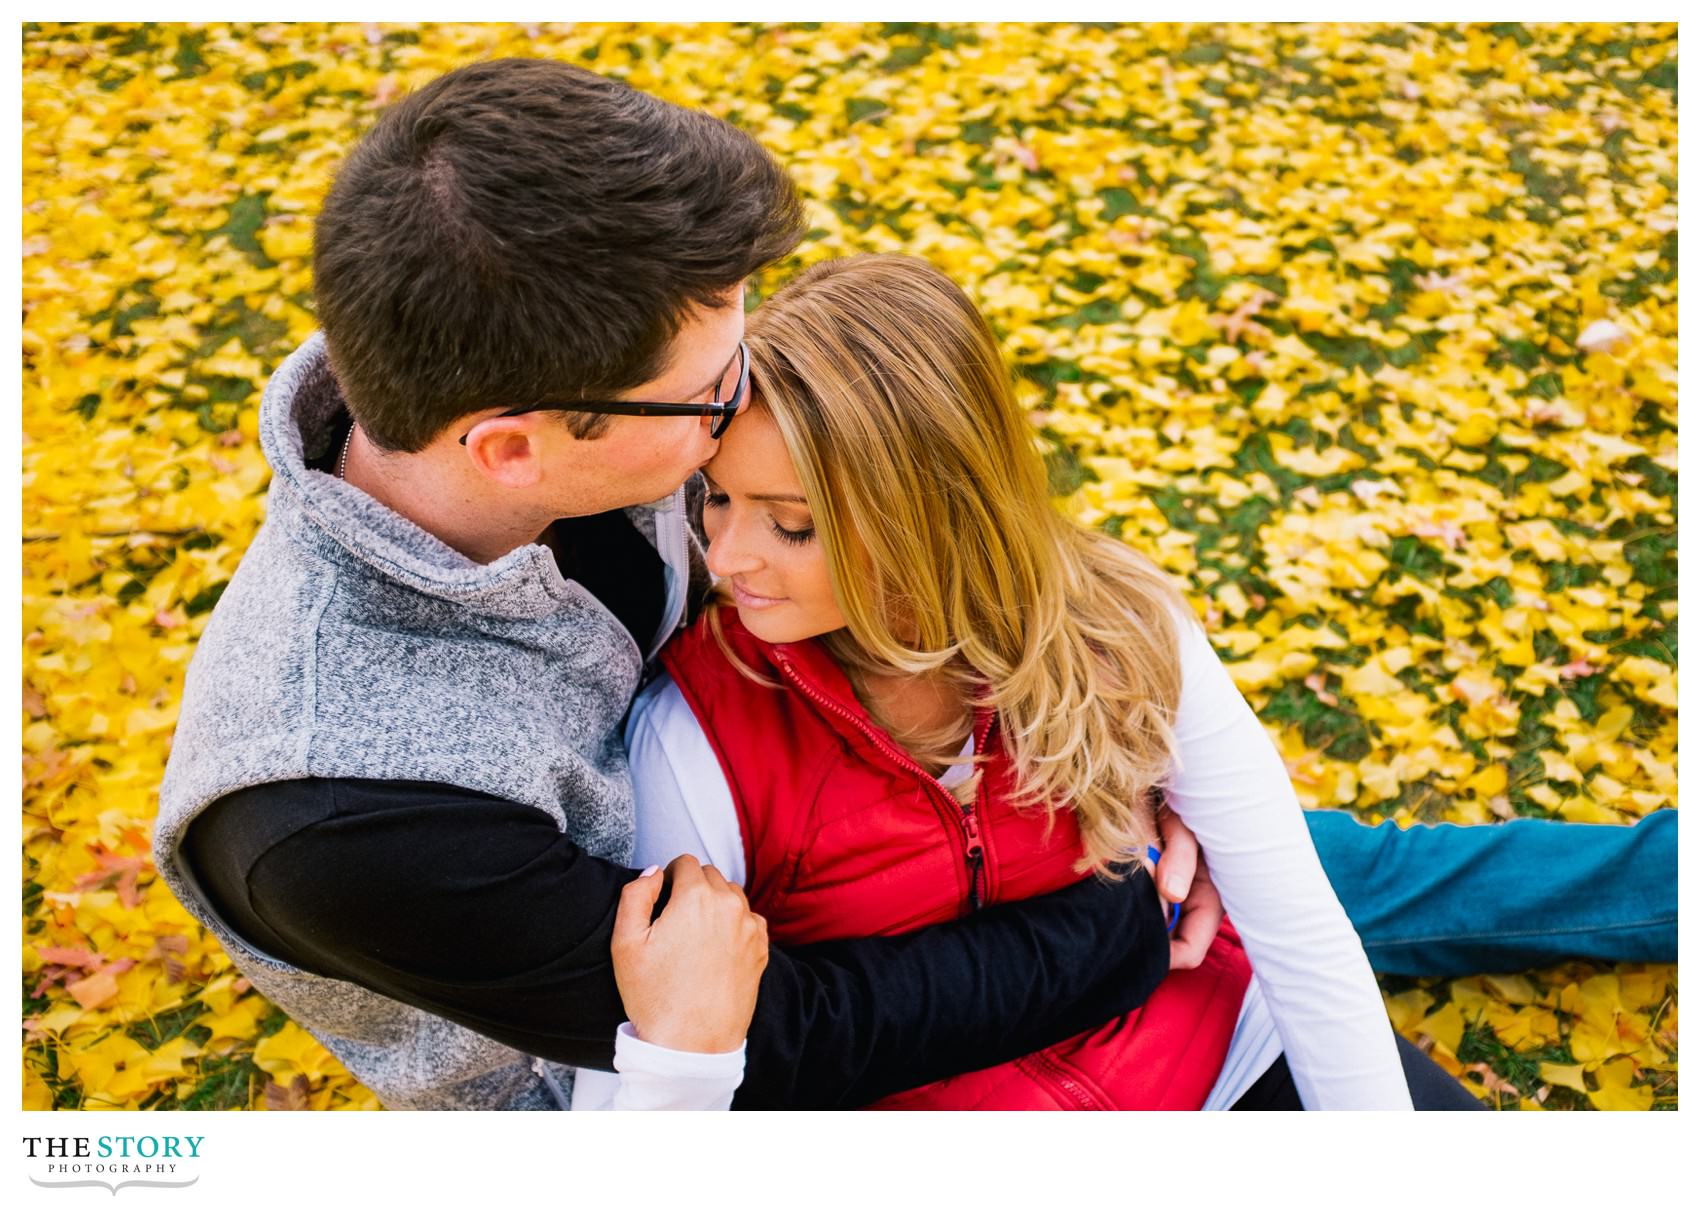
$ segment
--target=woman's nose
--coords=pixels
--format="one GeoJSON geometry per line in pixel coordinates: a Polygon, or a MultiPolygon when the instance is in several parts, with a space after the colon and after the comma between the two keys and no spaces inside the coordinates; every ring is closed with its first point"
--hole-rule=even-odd
{"type": "Polygon", "coordinates": [[[710,535],[710,541],[706,556],[706,566],[715,577],[723,578],[746,573],[755,569],[760,564],[752,549],[739,538],[743,527],[724,518],[710,535]]]}

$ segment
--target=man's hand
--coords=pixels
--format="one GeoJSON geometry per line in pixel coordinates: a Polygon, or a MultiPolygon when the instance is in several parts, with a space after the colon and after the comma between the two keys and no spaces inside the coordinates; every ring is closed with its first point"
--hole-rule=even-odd
{"type": "Polygon", "coordinates": [[[743,1044],[753,1013],[760,979],[768,958],[766,922],[750,910],[742,890],[728,883],[714,867],[702,867],[695,858],[683,854],[663,872],[653,869],[624,888],[610,942],[616,980],[628,1017],[642,1040],[678,1051],[710,1053],[734,1052],[743,1044]],[[655,905],[669,879],[670,897],[662,913],[652,921],[655,905]]]}
{"type": "Polygon", "coordinates": [[[1165,806],[1159,812],[1158,825],[1163,841],[1161,861],[1157,864],[1156,877],[1160,896],[1167,902],[1179,903],[1182,915],[1171,937],[1170,970],[1192,969],[1201,963],[1219,929],[1224,916],[1224,908],[1192,832],[1165,806]]]}

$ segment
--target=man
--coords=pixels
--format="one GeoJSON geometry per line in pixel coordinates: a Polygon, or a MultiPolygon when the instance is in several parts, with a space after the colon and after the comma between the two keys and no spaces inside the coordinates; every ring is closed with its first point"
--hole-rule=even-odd
{"type": "MultiPolygon", "coordinates": [[[[1149,879],[1095,882],[906,937],[770,952],[759,920],[717,873],[680,859],[658,918],[664,876],[628,870],[633,808],[619,728],[644,666],[699,600],[707,579],[688,521],[690,478],[747,396],[741,282],[795,246],[803,225],[791,183],[758,145],[726,124],[561,63],[506,61],[461,68],[390,108],[350,156],[326,202],[315,237],[315,291],[322,329],[278,370],[261,405],[261,437],[275,473],[266,521],[210,621],[190,671],[154,843],[160,873],[257,986],[326,1044],[391,1107],[563,1107],[575,1065],[621,1068],[627,1105],[644,1106],[646,1075],[695,1075],[747,1106],[854,1106],[937,1077],[1002,1062],[1106,1021],[1143,1001],[1171,960],[1149,879]]],[[[1348,911],[1413,940],[1368,892],[1405,848],[1395,835],[1311,816],[1331,876],[1352,875],[1348,911]]],[[[1187,902],[1174,962],[1197,962],[1222,912],[1185,831],[1171,832],[1161,874],[1187,902]]]]}

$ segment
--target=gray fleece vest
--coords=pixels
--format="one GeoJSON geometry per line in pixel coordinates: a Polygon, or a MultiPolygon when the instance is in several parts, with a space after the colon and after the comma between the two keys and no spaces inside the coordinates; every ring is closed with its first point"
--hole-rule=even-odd
{"type": "Polygon", "coordinates": [[[633,838],[633,796],[620,727],[645,665],[707,583],[700,550],[687,525],[684,489],[665,502],[626,511],[668,566],[668,599],[659,635],[634,638],[591,593],[563,577],[547,548],[528,544],[490,564],[477,564],[345,482],[304,465],[328,452],[345,408],[316,334],[287,360],[268,383],[260,408],[260,440],[273,472],[265,521],[209,620],[186,676],[182,708],[161,792],[153,851],[158,871],[188,910],[210,929],[251,982],[331,1051],[390,1108],[551,1109],[566,1105],[572,1069],[531,1057],[441,1018],[349,983],[303,972],[249,945],[218,918],[179,860],[178,848],[189,821],[219,797],[248,786],[306,777],[431,780],[534,806],[591,855],[628,861],[633,838]]]}

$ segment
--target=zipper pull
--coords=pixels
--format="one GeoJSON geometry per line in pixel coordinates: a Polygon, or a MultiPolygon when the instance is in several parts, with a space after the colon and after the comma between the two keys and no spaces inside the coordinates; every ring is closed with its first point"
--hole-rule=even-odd
{"type": "Polygon", "coordinates": [[[970,902],[972,911],[977,911],[983,908],[983,902],[980,879],[983,866],[983,851],[976,845],[968,851],[967,858],[970,883],[970,902]]]}
{"type": "Polygon", "coordinates": [[[970,885],[970,901],[972,910],[977,911],[983,907],[983,899],[981,887],[981,877],[984,865],[983,848],[981,844],[977,814],[970,808],[963,813],[963,821],[966,841],[965,854],[970,885]]]}

